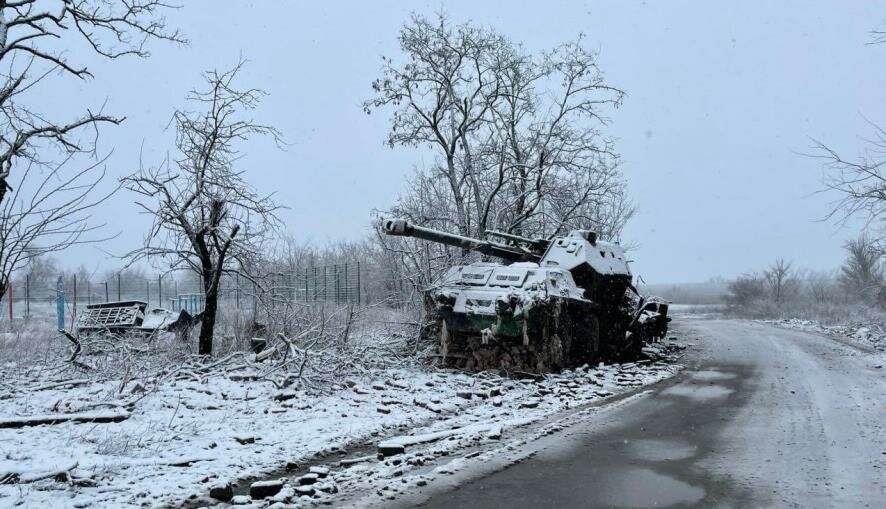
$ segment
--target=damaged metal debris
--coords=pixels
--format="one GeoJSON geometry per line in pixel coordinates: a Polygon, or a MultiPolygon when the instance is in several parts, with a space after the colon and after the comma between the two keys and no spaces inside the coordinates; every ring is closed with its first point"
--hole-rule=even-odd
{"type": "Polygon", "coordinates": [[[155,307],[150,309],[147,302],[134,300],[126,301],[110,302],[87,305],[85,311],[80,314],[75,326],[76,335],[108,334],[113,335],[135,334],[148,336],[164,331],[184,335],[197,323],[200,315],[194,316],[184,310],[176,312],[163,308],[155,307]]]}
{"type": "Polygon", "coordinates": [[[507,243],[476,239],[413,225],[404,220],[386,220],[382,229],[387,235],[408,236],[453,246],[501,259],[504,263],[479,262],[452,267],[425,294],[426,307],[432,320],[423,334],[439,341],[439,354],[442,365],[476,370],[495,369],[547,372],[580,365],[599,359],[622,360],[638,358],[645,343],[665,336],[669,322],[667,302],[655,297],[641,296],[632,283],[632,275],[622,247],[617,244],[599,241],[595,232],[577,229],[564,236],[551,239],[532,239],[491,231],[486,234],[504,239],[507,243]]]}

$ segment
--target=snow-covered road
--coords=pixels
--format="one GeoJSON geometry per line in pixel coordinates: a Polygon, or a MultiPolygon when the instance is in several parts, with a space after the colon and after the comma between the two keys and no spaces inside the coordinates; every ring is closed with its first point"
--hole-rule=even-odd
{"type": "Polygon", "coordinates": [[[430,484],[398,502],[404,506],[450,507],[671,507],[882,507],[886,496],[886,373],[883,356],[820,335],[749,322],[721,320],[683,320],[686,338],[696,343],[682,361],[688,367],[681,374],[605,412],[591,413],[581,422],[525,445],[524,460],[514,464],[478,464],[472,473],[430,484]]]}

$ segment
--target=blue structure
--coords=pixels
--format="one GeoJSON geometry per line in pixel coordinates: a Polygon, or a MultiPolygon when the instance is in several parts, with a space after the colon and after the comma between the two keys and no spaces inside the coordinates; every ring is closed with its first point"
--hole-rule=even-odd
{"type": "Polygon", "coordinates": [[[202,294],[194,293],[192,294],[180,294],[176,297],[170,298],[171,304],[172,311],[186,311],[193,316],[203,311],[204,303],[204,299],[202,294]]]}
{"type": "Polygon", "coordinates": [[[57,280],[57,295],[56,299],[57,309],[57,320],[58,330],[61,331],[65,329],[65,297],[63,276],[59,276],[57,280]]]}

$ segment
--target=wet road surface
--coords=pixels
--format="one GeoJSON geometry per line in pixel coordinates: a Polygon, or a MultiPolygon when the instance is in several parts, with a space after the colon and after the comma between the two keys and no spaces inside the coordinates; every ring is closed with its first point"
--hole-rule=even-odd
{"type": "Polygon", "coordinates": [[[422,507],[445,508],[638,507],[886,507],[886,368],[878,368],[883,359],[819,335],[739,321],[715,320],[689,320],[682,327],[688,340],[696,344],[682,361],[688,368],[675,378],[656,387],[652,393],[613,410],[596,415],[547,442],[529,459],[433,496],[422,507]]]}

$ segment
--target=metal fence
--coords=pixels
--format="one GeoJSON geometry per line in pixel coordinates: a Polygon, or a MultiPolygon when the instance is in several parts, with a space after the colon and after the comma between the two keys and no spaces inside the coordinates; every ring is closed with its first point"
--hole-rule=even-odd
{"type": "MultiPolygon", "coordinates": [[[[100,280],[69,275],[35,281],[28,277],[13,278],[2,300],[5,308],[0,316],[7,318],[27,317],[51,309],[54,313],[60,294],[71,315],[76,316],[78,307],[113,301],[137,300],[176,311],[182,309],[195,313],[201,311],[205,300],[202,284],[194,274],[141,275],[135,276],[123,272],[100,280]]],[[[359,261],[347,263],[280,270],[268,273],[254,280],[236,275],[222,277],[218,298],[223,306],[240,310],[256,309],[259,301],[272,303],[291,302],[328,302],[359,305],[370,302],[373,298],[366,289],[367,271],[359,261]]]]}

